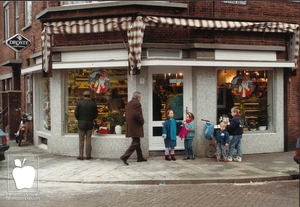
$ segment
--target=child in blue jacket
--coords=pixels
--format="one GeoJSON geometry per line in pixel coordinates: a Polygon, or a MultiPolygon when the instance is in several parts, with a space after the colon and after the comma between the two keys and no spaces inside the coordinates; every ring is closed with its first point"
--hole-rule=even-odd
{"type": "Polygon", "coordinates": [[[175,154],[175,149],[177,142],[177,137],[176,133],[177,125],[181,125],[182,123],[182,121],[178,122],[174,119],[174,114],[173,110],[168,110],[167,113],[167,117],[164,122],[163,125],[162,138],[163,136],[165,147],[165,160],[169,161],[174,160],[172,161],[176,161],[175,154]],[[170,157],[171,154],[171,159],[170,157]]]}
{"type": "Polygon", "coordinates": [[[220,124],[220,129],[218,130],[217,131],[215,135],[215,142],[217,145],[217,157],[215,161],[218,162],[220,161],[222,155],[224,163],[225,162],[227,162],[227,148],[229,145],[230,139],[229,134],[226,130],[227,124],[228,123],[222,122],[220,124]]]}
{"type": "Polygon", "coordinates": [[[187,133],[182,133],[182,136],[184,140],[185,155],[186,154],[185,158],[183,158],[183,160],[187,160],[190,159],[194,160],[195,158],[192,146],[194,137],[195,135],[195,130],[194,119],[194,115],[190,112],[189,111],[186,115],[186,121],[185,119],[184,124],[182,127],[182,131],[187,133]]]}

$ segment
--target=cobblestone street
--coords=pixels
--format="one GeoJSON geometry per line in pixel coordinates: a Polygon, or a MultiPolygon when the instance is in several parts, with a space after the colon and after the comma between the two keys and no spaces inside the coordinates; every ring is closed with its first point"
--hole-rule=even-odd
{"type": "MultiPolygon", "coordinates": [[[[138,207],[143,206],[148,207],[157,207],[161,206],[166,207],[184,206],[207,207],[221,206],[236,207],[262,206],[267,207],[299,207],[299,180],[292,181],[267,182],[228,184],[210,184],[166,185],[132,185],[110,184],[88,184],[55,182],[40,182],[39,187],[40,191],[33,198],[29,195],[15,194],[12,195],[2,191],[0,196],[1,206],[24,207],[30,206],[41,207],[51,206],[78,207],[84,206],[91,207],[99,207],[112,206],[117,207],[125,206],[138,207]],[[26,196],[30,199],[35,199],[35,201],[26,201],[22,200],[18,201],[12,199],[19,199],[26,196]]],[[[5,185],[4,180],[0,181],[1,186],[5,185]]]]}

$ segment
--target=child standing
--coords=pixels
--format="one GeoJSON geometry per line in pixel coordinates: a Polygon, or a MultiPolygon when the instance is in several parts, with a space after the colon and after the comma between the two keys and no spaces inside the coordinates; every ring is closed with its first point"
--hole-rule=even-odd
{"type": "Polygon", "coordinates": [[[228,122],[227,129],[227,130],[231,130],[233,136],[230,142],[229,147],[228,160],[230,163],[233,159],[233,154],[235,147],[237,150],[237,158],[233,160],[240,162],[242,161],[241,140],[243,132],[243,121],[239,114],[239,108],[235,107],[234,106],[231,110],[232,117],[233,117],[230,122],[230,125],[228,122]]]}
{"type": "Polygon", "coordinates": [[[184,159],[183,157],[183,160],[187,160],[191,158],[193,161],[195,158],[194,153],[192,147],[193,139],[195,135],[195,126],[193,121],[194,119],[194,115],[190,112],[189,111],[186,115],[186,119],[183,123],[182,129],[180,135],[179,133],[179,137],[184,139],[184,143],[185,153],[186,155],[184,159]]]}
{"type": "Polygon", "coordinates": [[[223,160],[225,162],[229,161],[227,159],[226,147],[230,146],[229,145],[229,141],[230,139],[229,134],[226,130],[227,124],[225,122],[221,122],[220,124],[220,128],[221,129],[217,130],[215,137],[215,142],[217,145],[217,157],[215,161],[217,162],[221,161],[220,160],[222,154],[223,160]]]}
{"type": "Polygon", "coordinates": [[[176,120],[172,117],[174,117],[174,113],[173,110],[168,110],[167,113],[167,117],[164,122],[163,125],[162,138],[163,136],[165,147],[165,160],[169,161],[174,160],[172,161],[176,161],[175,154],[175,147],[177,143],[177,137],[176,132],[177,124],[181,124],[181,122],[176,122],[176,120]],[[170,157],[171,154],[171,159],[170,157]]]}

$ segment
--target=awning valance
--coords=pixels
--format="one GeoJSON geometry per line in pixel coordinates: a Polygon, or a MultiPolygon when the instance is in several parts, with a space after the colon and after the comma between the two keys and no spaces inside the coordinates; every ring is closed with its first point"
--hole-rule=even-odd
{"type": "Polygon", "coordinates": [[[110,18],[61,22],[45,23],[42,35],[43,47],[43,68],[46,73],[51,67],[51,34],[80,34],[104,32],[118,30],[127,30],[129,50],[128,58],[131,69],[135,68],[140,69],[141,65],[141,47],[146,26],[189,27],[197,29],[212,30],[260,32],[283,33],[290,33],[290,44],[289,59],[294,61],[296,69],[298,66],[297,62],[299,55],[300,33],[298,24],[292,24],[280,22],[253,22],[237,21],[207,20],[184,18],[163,17],[149,16],[137,16],[133,23],[131,17],[110,18]]]}

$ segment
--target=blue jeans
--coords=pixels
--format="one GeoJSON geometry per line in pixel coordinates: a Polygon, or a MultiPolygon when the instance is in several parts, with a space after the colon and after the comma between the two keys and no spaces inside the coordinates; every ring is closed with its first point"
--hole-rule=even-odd
{"type": "Polygon", "coordinates": [[[194,155],[192,147],[193,139],[185,139],[184,141],[184,145],[186,157],[193,156],[194,156],[194,155]]]}
{"type": "Polygon", "coordinates": [[[231,141],[230,139],[229,150],[228,156],[232,157],[233,155],[234,149],[237,149],[237,156],[242,157],[241,145],[241,141],[242,135],[233,135],[231,141]]]}

